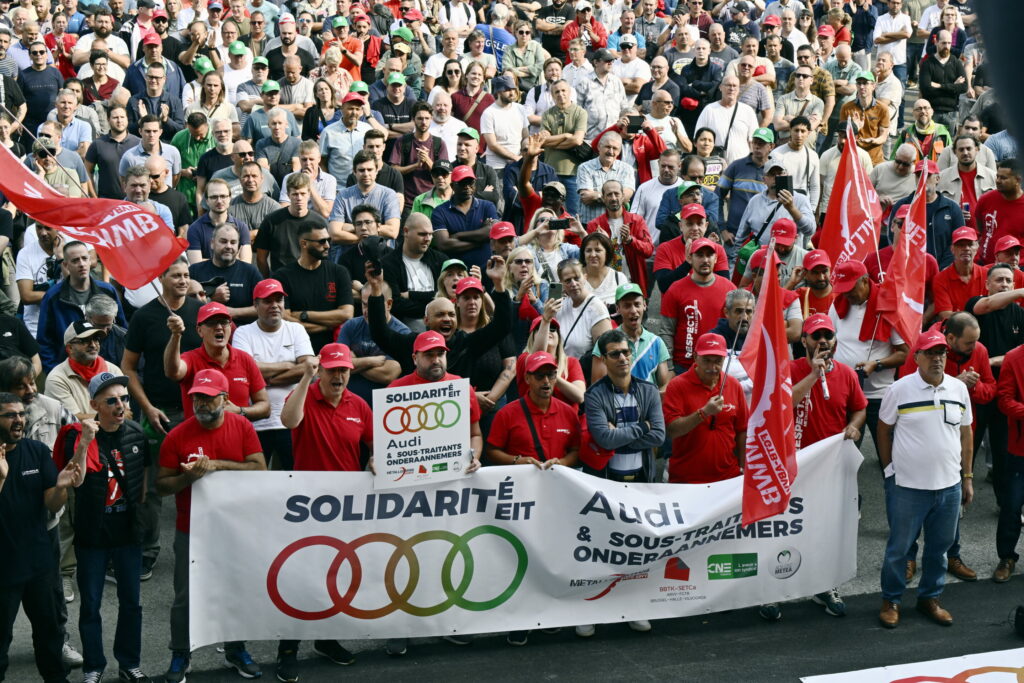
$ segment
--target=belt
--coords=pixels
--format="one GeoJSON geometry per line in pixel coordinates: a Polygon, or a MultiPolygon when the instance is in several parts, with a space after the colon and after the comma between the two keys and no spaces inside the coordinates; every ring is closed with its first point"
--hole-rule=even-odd
{"type": "Polygon", "coordinates": [[[117,505],[105,507],[104,512],[108,514],[118,513],[127,511],[128,507],[127,503],[123,503],[117,505]]]}

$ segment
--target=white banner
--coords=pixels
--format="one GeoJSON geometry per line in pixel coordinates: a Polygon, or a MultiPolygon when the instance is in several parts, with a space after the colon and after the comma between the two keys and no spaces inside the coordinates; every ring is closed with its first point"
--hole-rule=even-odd
{"type": "Polygon", "coordinates": [[[193,648],[226,640],[410,637],[517,630],[693,615],[806,597],[844,583],[856,574],[858,449],[837,436],[798,452],[799,472],[787,512],[746,527],[740,527],[742,477],[707,485],[623,484],[598,479],[567,468],[489,467],[454,482],[376,493],[369,473],[216,472],[193,484],[190,580],[190,627],[193,648]]]}
{"type": "Polygon", "coordinates": [[[946,682],[966,683],[970,681],[989,683],[1019,683],[1024,672],[1024,648],[960,656],[937,660],[887,666],[844,673],[805,677],[799,679],[804,683],[907,683],[946,682]]]}
{"type": "Polygon", "coordinates": [[[472,460],[470,437],[470,401],[474,399],[468,379],[373,390],[374,450],[377,475],[373,480],[374,489],[386,489],[420,486],[462,478],[465,470],[472,460]]]}

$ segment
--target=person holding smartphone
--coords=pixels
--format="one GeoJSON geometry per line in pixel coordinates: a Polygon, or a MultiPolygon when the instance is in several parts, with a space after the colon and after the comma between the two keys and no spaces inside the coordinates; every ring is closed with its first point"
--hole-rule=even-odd
{"type": "Polygon", "coordinates": [[[777,218],[789,217],[796,223],[799,233],[804,236],[797,239],[807,240],[814,232],[816,227],[811,207],[807,196],[793,191],[792,179],[780,159],[770,159],[766,164],[764,177],[765,189],[750,199],[745,209],[737,229],[736,242],[743,245],[748,239],[755,239],[762,245],[766,245],[771,237],[770,228],[777,218]]]}

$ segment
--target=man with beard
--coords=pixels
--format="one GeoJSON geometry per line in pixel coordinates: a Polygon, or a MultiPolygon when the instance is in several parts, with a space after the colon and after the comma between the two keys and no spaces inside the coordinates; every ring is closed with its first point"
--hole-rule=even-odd
{"type": "Polygon", "coordinates": [[[301,323],[309,335],[315,353],[336,338],[338,328],[353,317],[352,279],[347,269],[327,259],[330,248],[329,230],[321,226],[310,224],[302,228],[298,234],[300,253],[297,261],[276,271],[275,275],[288,294],[285,313],[285,319],[301,323]]]}
{"type": "Polygon", "coordinates": [[[304,173],[310,177],[310,209],[325,217],[329,216],[337,194],[337,180],[321,166],[322,155],[317,140],[303,140],[298,149],[299,169],[285,176],[281,182],[282,192],[277,205],[263,213],[258,207],[265,203],[269,207],[271,203],[271,197],[260,198],[255,193],[247,194],[243,177],[243,192],[244,202],[236,198],[232,205],[240,211],[259,213],[258,220],[256,215],[252,216],[253,220],[246,220],[251,225],[260,225],[268,213],[288,204],[287,189],[288,178],[294,173],[304,173]]]}
{"type": "MultiPolygon", "coordinates": [[[[668,231],[663,231],[654,259],[654,276],[662,293],[666,293],[673,283],[687,276],[692,269],[688,256],[688,247],[696,240],[704,237],[709,229],[709,225],[704,207],[701,204],[686,202],[677,215],[678,236],[670,235],[668,231]]],[[[713,248],[718,256],[715,266],[715,273],[727,279],[729,278],[728,264],[724,249],[716,242],[712,242],[713,248]]],[[[686,195],[688,189],[698,186],[687,181],[681,184],[677,190],[682,195],[686,195]]]]}
{"type": "Polygon", "coordinates": [[[277,456],[275,469],[290,470],[294,467],[291,428],[283,425],[281,415],[285,400],[303,374],[305,363],[313,358],[314,354],[309,335],[300,323],[284,320],[286,291],[279,281],[267,278],[248,291],[255,304],[256,321],[238,328],[234,335],[234,347],[251,354],[268,386],[270,405],[270,416],[254,423],[269,468],[273,460],[273,456],[277,456]]]}
{"type": "Polygon", "coordinates": [[[19,608],[23,607],[30,624],[37,668],[41,679],[48,681],[66,681],[68,667],[62,660],[63,632],[58,617],[58,595],[53,586],[56,572],[56,558],[46,526],[47,514],[56,514],[67,501],[67,493],[79,475],[76,462],[69,463],[59,474],[46,444],[25,437],[25,405],[16,395],[0,392],[0,496],[0,552],[5,559],[0,568],[0,676],[5,675],[8,665],[8,650],[14,635],[14,627],[19,608]]]}
{"type": "Polygon", "coordinates": [[[307,174],[299,173],[290,175],[286,188],[289,201],[287,206],[268,215],[260,226],[254,243],[257,267],[264,276],[268,276],[272,268],[276,270],[296,262],[300,254],[298,233],[312,226],[321,227],[326,230],[328,226],[324,217],[309,210],[310,178],[307,174]]]}
{"type": "Polygon", "coordinates": [[[113,17],[109,9],[100,5],[93,11],[91,24],[93,32],[83,36],[76,42],[72,57],[72,63],[77,69],[90,62],[90,56],[94,41],[98,39],[102,41],[104,45],[103,49],[110,64],[109,71],[109,76],[120,82],[124,81],[124,70],[128,68],[133,61],[126,43],[118,35],[112,35],[114,27],[113,17]]]}
{"type": "Polygon", "coordinates": [[[657,213],[663,198],[665,194],[678,188],[682,181],[679,175],[681,160],[680,152],[676,149],[670,147],[660,154],[658,161],[658,175],[639,185],[631,203],[630,208],[644,219],[653,243],[660,243],[660,232],[656,226],[657,213]]]}
{"type": "Polygon", "coordinates": [[[98,166],[97,183],[98,197],[109,199],[119,199],[124,196],[118,171],[120,160],[126,151],[137,146],[141,142],[140,138],[128,132],[128,117],[125,107],[115,106],[109,109],[107,115],[110,132],[95,139],[87,150],[84,159],[87,173],[91,177],[98,166]]]}
{"type": "Polygon", "coordinates": [[[239,234],[240,240],[238,258],[247,262],[252,262],[252,249],[249,226],[229,215],[228,210],[231,199],[231,190],[227,181],[215,177],[204,189],[205,200],[209,210],[189,226],[187,233],[188,245],[187,256],[191,264],[210,259],[213,233],[219,228],[228,224],[235,227],[239,234]]]}
{"type": "Polygon", "coordinates": [[[800,268],[794,269],[792,277],[798,282],[802,281],[806,285],[795,290],[799,298],[802,312],[805,318],[817,313],[827,314],[835,297],[830,279],[831,273],[831,261],[825,250],[816,249],[805,253],[800,268]]]}
{"type": "Polygon", "coordinates": [[[120,368],[102,358],[99,354],[100,345],[106,333],[88,322],[78,321],[68,326],[63,335],[64,343],[68,356],[64,361],[52,369],[46,380],[45,392],[50,397],[59,401],[80,420],[92,417],[94,411],[90,405],[88,386],[93,377],[104,372],[110,372],[118,375],[122,374],[120,368]]]}
{"type": "MultiPolygon", "coordinates": [[[[428,217],[412,213],[406,221],[401,249],[396,249],[383,258],[385,278],[395,296],[394,315],[411,329],[425,330],[422,323],[427,305],[435,298],[436,283],[441,274],[446,257],[443,253],[431,247],[433,228],[428,217]]],[[[373,216],[365,211],[360,216],[365,220],[373,216]]]]}
{"type": "Polygon", "coordinates": [[[913,111],[914,121],[906,126],[897,136],[894,144],[898,146],[907,143],[914,147],[916,154],[915,162],[924,159],[936,161],[943,151],[952,144],[951,136],[946,126],[933,120],[933,108],[927,99],[919,99],[913,103],[913,111]]]}
{"type": "Polygon", "coordinates": [[[496,190],[498,182],[495,170],[489,166],[479,154],[480,144],[480,134],[475,128],[467,127],[460,130],[457,135],[456,159],[453,166],[463,165],[469,167],[473,172],[476,178],[475,195],[477,199],[492,202],[496,208],[501,200],[501,194],[496,190]]]}
{"type": "MultiPolygon", "coordinates": [[[[281,208],[282,204],[277,202],[264,192],[264,182],[265,172],[259,164],[253,161],[245,161],[241,166],[239,181],[241,192],[232,199],[228,207],[228,213],[230,217],[249,226],[260,226],[268,215],[281,208]]],[[[312,141],[305,141],[311,144],[316,151],[316,143],[312,141]]],[[[330,175],[323,171],[323,176],[334,180],[330,175]]],[[[320,158],[317,151],[315,157],[320,158]]]]}
{"type": "Polygon", "coordinates": [[[142,641],[142,608],[140,600],[140,580],[142,557],[137,511],[145,496],[146,469],[149,458],[147,441],[141,425],[128,418],[128,377],[103,371],[89,381],[90,407],[97,417],[62,428],[53,451],[54,462],[60,468],[72,462],[77,471],[76,494],[72,503],[76,553],[78,561],[78,583],[81,599],[79,627],[83,643],[83,681],[99,681],[107,664],[103,651],[101,608],[103,589],[109,564],[117,584],[118,618],[113,647],[121,681],[149,681],[140,668],[142,641]]]}
{"type": "Polygon", "coordinates": [[[536,14],[535,28],[540,37],[542,47],[555,58],[563,60],[566,52],[561,48],[561,36],[567,23],[574,21],[575,17],[575,11],[573,5],[563,0],[553,0],[550,4],[539,9],[536,14]]]}
{"type": "Polygon", "coordinates": [[[381,214],[380,233],[389,240],[398,239],[401,209],[394,191],[377,183],[377,160],[370,152],[358,151],[352,161],[356,184],[345,188],[337,193],[329,218],[329,228],[333,244],[350,245],[358,241],[358,233],[353,224],[355,207],[362,205],[371,205],[381,214]]]}
{"type": "MultiPolygon", "coordinates": [[[[633,362],[631,372],[636,377],[650,382],[663,390],[673,375],[670,365],[671,355],[664,341],[657,335],[644,328],[643,323],[647,309],[647,302],[638,284],[630,283],[619,286],[616,291],[616,309],[621,322],[619,329],[625,333],[633,362]]],[[[607,375],[607,371],[596,344],[593,351],[592,383],[607,375]]]]}
{"type": "Polygon", "coordinates": [[[239,259],[239,232],[236,226],[226,222],[214,229],[210,245],[210,258],[190,265],[189,272],[191,279],[214,287],[213,293],[208,295],[210,301],[215,301],[226,305],[232,318],[239,323],[251,320],[257,315],[253,305],[253,291],[258,282],[262,279],[259,272],[254,266],[239,259]]]}
{"type": "Polygon", "coordinates": [[[200,307],[197,317],[197,329],[202,342],[198,348],[182,353],[180,349],[182,337],[185,331],[185,323],[181,317],[174,315],[167,317],[167,328],[172,332],[164,352],[163,363],[164,372],[169,379],[180,384],[185,418],[192,417],[193,407],[188,401],[189,389],[198,373],[205,369],[214,369],[231,380],[226,410],[252,421],[268,417],[270,412],[270,404],[265,383],[251,355],[229,345],[233,327],[229,313],[223,304],[212,302],[200,307]]]}
{"type": "Polygon", "coordinates": [[[497,210],[493,203],[475,197],[476,177],[472,169],[461,164],[452,170],[452,198],[434,209],[431,218],[434,229],[435,247],[450,256],[458,256],[471,268],[474,264],[483,270],[491,254],[489,241],[491,224],[498,220],[497,210]]]}
{"type": "MultiPolygon", "coordinates": [[[[443,335],[437,331],[429,330],[416,336],[412,346],[412,359],[414,371],[391,382],[387,388],[423,385],[438,382],[448,382],[461,379],[459,375],[448,373],[447,354],[450,350],[443,335]]],[[[470,407],[470,441],[472,453],[472,461],[465,466],[465,475],[478,471],[483,448],[483,438],[480,426],[481,411],[478,401],[471,397],[469,401],[470,407]]],[[[392,638],[387,641],[386,653],[391,656],[402,656],[407,652],[408,638],[392,638]]],[[[454,644],[466,645],[469,641],[460,636],[453,636],[449,638],[454,644]]]]}
{"type": "MultiPolygon", "coordinates": [[[[430,171],[434,162],[448,159],[449,155],[443,139],[431,134],[432,112],[430,105],[422,101],[411,108],[412,131],[401,135],[394,143],[391,149],[388,161],[404,178],[404,206],[411,206],[416,196],[430,190],[432,186],[430,171]]],[[[396,88],[389,84],[389,98],[396,88]]]]}
{"type": "Polygon", "coordinates": [[[994,190],[987,192],[979,198],[976,211],[975,224],[982,232],[983,238],[980,259],[981,263],[989,263],[992,259],[992,250],[999,239],[1005,236],[1024,237],[1024,231],[1021,227],[1024,223],[1024,189],[1022,189],[1022,178],[1019,162],[1013,158],[999,160],[994,190]]]}
{"type": "MultiPolygon", "coordinates": [[[[208,368],[197,372],[188,391],[190,410],[194,415],[171,431],[161,446],[156,488],[161,495],[175,495],[177,510],[175,540],[174,600],[170,612],[172,658],[164,680],[175,682],[184,681],[190,667],[189,612],[189,545],[191,485],[206,474],[215,471],[265,471],[266,467],[260,444],[253,426],[245,417],[232,411],[227,377],[218,370],[208,368]]],[[[258,677],[262,672],[246,650],[244,642],[229,642],[224,644],[226,663],[247,678],[258,677]]]]}
{"type": "Polygon", "coordinates": [[[331,124],[324,128],[320,136],[320,149],[326,169],[333,175],[339,185],[343,184],[352,171],[352,160],[356,152],[363,148],[363,135],[372,128],[370,124],[361,120],[365,99],[356,93],[348,93],[344,98],[341,106],[342,112],[341,120],[331,124]]]}
{"type": "MultiPolygon", "coordinates": [[[[297,40],[298,36],[295,19],[290,15],[283,15],[278,26],[279,45],[268,50],[264,55],[268,62],[271,79],[280,80],[284,77],[284,65],[287,57],[296,57],[301,61],[301,73],[308,73],[317,66],[316,56],[306,50],[299,47],[297,40]]],[[[309,39],[303,39],[308,43],[309,39]]]]}
{"type": "Polygon", "coordinates": [[[588,223],[586,227],[588,233],[600,232],[610,238],[613,248],[613,253],[607,255],[609,265],[622,272],[638,285],[646,297],[648,290],[646,259],[653,254],[653,247],[650,235],[642,217],[624,210],[624,188],[618,180],[609,180],[604,182],[601,188],[602,202],[605,212],[588,223]]]}
{"type": "Polygon", "coordinates": [[[934,302],[934,310],[940,318],[946,319],[958,311],[962,311],[970,298],[984,295],[986,291],[986,268],[976,263],[975,259],[978,249],[977,233],[973,228],[961,227],[953,232],[951,250],[953,254],[952,264],[938,273],[933,282],[934,302]]]}
{"type": "MultiPolygon", "coordinates": [[[[231,166],[233,145],[232,140],[232,122],[227,119],[213,119],[212,124],[212,133],[214,141],[214,146],[200,157],[193,174],[196,184],[195,196],[197,209],[201,212],[205,189],[206,185],[216,172],[231,166]]],[[[254,155],[249,159],[254,160],[254,155]]]]}
{"type": "MultiPolygon", "coordinates": [[[[302,373],[299,381],[284,403],[280,418],[284,426],[283,433],[294,439],[295,471],[342,472],[361,472],[372,459],[373,435],[373,417],[368,403],[348,389],[353,365],[351,350],[345,344],[333,343],[325,346],[317,357],[307,356],[296,364],[295,370],[302,373]]],[[[278,648],[276,677],[281,681],[290,682],[298,681],[298,640],[280,640],[278,648]]],[[[321,639],[313,642],[313,652],[339,665],[351,665],[355,660],[354,656],[336,640],[321,639]]]]}

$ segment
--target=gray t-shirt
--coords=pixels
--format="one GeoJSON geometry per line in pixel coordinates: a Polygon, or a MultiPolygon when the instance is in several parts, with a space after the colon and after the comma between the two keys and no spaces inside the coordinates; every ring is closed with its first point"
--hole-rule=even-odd
{"type": "Polygon", "coordinates": [[[264,194],[259,201],[252,203],[246,202],[240,194],[231,201],[228,210],[229,215],[251,226],[259,226],[267,215],[281,208],[280,204],[264,194]]]}

